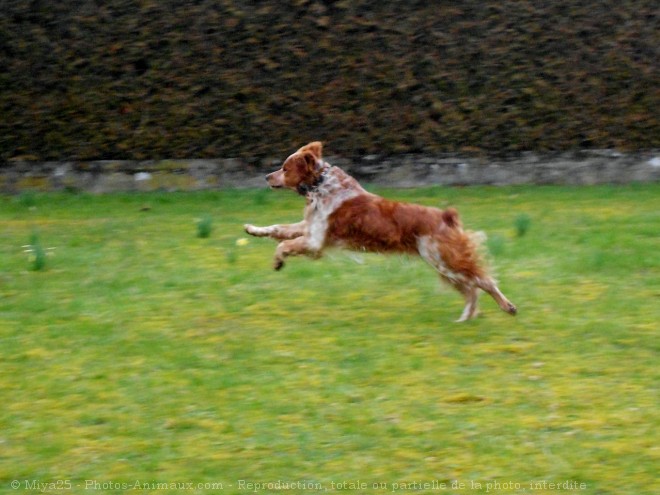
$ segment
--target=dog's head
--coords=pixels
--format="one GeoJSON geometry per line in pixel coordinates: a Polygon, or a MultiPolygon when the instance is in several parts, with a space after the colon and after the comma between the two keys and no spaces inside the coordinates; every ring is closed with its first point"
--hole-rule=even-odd
{"type": "Polygon", "coordinates": [[[313,142],[304,146],[287,158],[280,169],[268,175],[266,179],[271,188],[286,188],[291,189],[303,195],[305,194],[319,182],[323,170],[322,153],[322,142],[313,142]]]}

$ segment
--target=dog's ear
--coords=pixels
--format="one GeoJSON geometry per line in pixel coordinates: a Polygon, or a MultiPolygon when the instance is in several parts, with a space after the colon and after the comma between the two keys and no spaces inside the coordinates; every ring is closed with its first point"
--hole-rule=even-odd
{"type": "Polygon", "coordinates": [[[316,141],[315,142],[311,142],[299,149],[298,151],[302,153],[307,152],[311,152],[315,157],[319,161],[322,157],[322,150],[323,146],[321,141],[316,141]]]}
{"type": "Polygon", "coordinates": [[[308,151],[299,152],[293,155],[298,173],[298,181],[296,188],[297,192],[302,195],[305,195],[317,184],[322,173],[322,168],[321,163],[312,152],[308,151]]]}
{"type": "Polygon", "coordinates": [[[306,167],[309,172],[313,173],[317,172],[320,167],[318,163],[319,158],[313,153],[308,150],[302,152],[302,156],[305,162],[306,167]]]}

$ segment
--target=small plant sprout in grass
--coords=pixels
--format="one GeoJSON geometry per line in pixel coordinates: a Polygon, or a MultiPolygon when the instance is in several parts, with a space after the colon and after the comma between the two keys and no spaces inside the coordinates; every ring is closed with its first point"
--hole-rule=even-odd
{"type": "Polygon", "coordinates": [[[209,238],[211,234],[212,230],[212,219],[208,214],[199,219],[196,219],[197,231],[197,237],[202,238],[209,238]]]}
{"type": "Polygon", "coordinates": [[[506,242],[505,238],[497,234],[495,234],[487,238],[486,244],[488,251],[491,255],[496,257],[501,256],[505,252],[506,246],[506,242]]]}
{"type": "Polygon", "coordinates": [[[249,243],[249,239],[242,237],[235,240],[235,245],[230,247],[226,252],[226,260],[228,264],[233,265],[237,262],[239,257],[238,252],[240,248],[246,247],[249,243]]]}
{"type": "Polygon", "coordinates": [[[28,254],[31,271],[41,271],[45,269],[46,265],[46,257],[52,255],[55,248],[43,248],[38,233],[32,232],[30,239],[30,244],[22,246],[24,248],[24,252],[28,254]]]}
{"type": "Polygon", "coordinates": [[[516,217],[514,224],[516,229],[516,233],[518,237],[523,237],[528,231],[531,225],[531,217],[527,214],[521,214],[516,217]]]}
{"type": "Polygon", "coordinates": [[[32,191],[24,191],[18,196],[16,201],[22,206],[31,210],[36,209],[36,194],[32,191]]]}
{"type": "Polygon", "coordinates": [[[268,189],[261,189],[255,193],[254,196],[254,205],[259,206],[263,206],[268,203],[269,200],[271,196],[270,195],[271,191],[268,189]]]}
{"type": "Polygon", "coordinates": [[[233,247],[227,249],[225,253],[226,260],[229,265],[235,265],[238,260],[238,254],[237,250],[233,247]]]}

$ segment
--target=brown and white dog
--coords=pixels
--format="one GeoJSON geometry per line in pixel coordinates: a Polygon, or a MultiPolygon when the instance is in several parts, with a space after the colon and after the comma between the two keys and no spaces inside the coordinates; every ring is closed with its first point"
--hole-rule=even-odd
{"type": "Polygon", "coordinates": [[[467,320],[477,315],[477,300],[479,288],[491,295],[503,311],[515,316],[517,309],[501,292],[480,261],[476,246],[469,234],[463,230],[457,211],[451,208],[445,210],[388,200],[368,192],[353,178],[337,167],[330,165],[322,159],[322,142],[313,142],[301,148],[286,159],[281,168],[265,177],[270,187],[292,189],[307,198],[303,221],[295,224],[260,227],[245,225],[246,232],[254,236],[269,237],[280,241],[275,251],[274,268],[280,271],[287,257],[303,254],[315,258],[319,258],[326,247],[339,247],[365,251],[418,254],[438,271],[440,276],[465,296],[466,305],[458,322],[467,320]]]}

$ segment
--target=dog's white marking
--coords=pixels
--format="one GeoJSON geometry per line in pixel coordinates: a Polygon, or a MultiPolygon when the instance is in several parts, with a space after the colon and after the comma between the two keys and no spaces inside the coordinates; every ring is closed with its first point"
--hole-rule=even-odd
{"type": "Polygon", "coordinates": [[[367,192],[353,179],[336,167],[329,167],[327,163],[323,162],[323,166],[327,167],[323,181],[316,189],[308,194],[309,200],[305,213],[305,217],[307,228],[305,235],[310,251],[320,251],[324,245],[328,228],[328,220],[331,214],[339,208],[346,201],[367,192]],[[346,187],[346,180],[352,181],[350,187],[346,187]]]}

